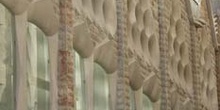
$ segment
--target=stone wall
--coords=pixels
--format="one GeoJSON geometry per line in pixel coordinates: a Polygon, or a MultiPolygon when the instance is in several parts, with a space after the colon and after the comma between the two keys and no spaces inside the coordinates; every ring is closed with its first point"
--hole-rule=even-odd
{"type": "MultiPolygon", "coordinates": [[[[204,109],[217,110],[217,96],[215,64],[215,53],[212,37],[210,14],[208,13],[207,0],[202,0],[201,5],[195,8],[201,7],[200,12],[196,11],[192,0],[119,0],[63,0],[57,1],[47,0],[43,1],[27,0],[20,0],[19,4],[13,4],[5,0],[0,0],[15,16],[15,18],[23,21],[19,26],[22,25],[24,29],[28,21],[37,25],[49,37],[59,38],[54,42],[48,41],[51,59],[50,67],[52,84],[51,95],[52,94],[58,98],[51,98],[52,105],[51,109],[67,110],[72,110],[76,108],[75,104],[74,87],[74,61],[73,48],[85,60],[84,64],[85,70],[85,84],[88,91],[86,91],[87,101],[86,105],[89,109],[93,110],[93,88],[93,68],[94,62],[98,63],[112,77],[111,81],[117,83],[111,83],[111,97],[112,108],[123,110],[128,110],[130,105],[129,87],[135,92],[136,102],[142,102],[140,94],[144,93],[152,102],[155,110],[161,109],[168,110],[174,109],[177,110],[199,110],[204,109]],[[53,46],[58,46],[58,48],[53,48],[53,46]]],[[[22,52],[19,52],[17,65],[21,65],[24,57],[22,52]]],[[[18,30],[18,40],[23,37],[24,32],[16,26],[16,33],[18,30]]],[[[17,43],[17,52],[21,51],[23,45],[21,41],[17,43]]],[[[19,110],[24,108],[25,104],[17,102],[19,106],[19,110]]],[[[24,75],[22,71],[17,70],[18,74],[24,75]]],[[[17,94],[17,98],[26,97],[17,94]]],[[[141,108],[141,103],[137,103],[137,107],[141,108]]],[[[26,66],[21,66],[21,70],[26,69],[26,66]]],[[[25,82],[18,80],[19,85],[25,82]]],[[[26,89],[19,86],[19,90],[26,89]]]]}

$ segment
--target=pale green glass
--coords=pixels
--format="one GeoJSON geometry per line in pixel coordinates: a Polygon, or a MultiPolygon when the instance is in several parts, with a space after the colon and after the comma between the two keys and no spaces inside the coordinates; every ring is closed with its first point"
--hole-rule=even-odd
{"type": "Polygon", "coordinates": [[[109,89],[108,78],[106,73],[103,68],[99,65],[95,63],[94,68],[94,110],[109,110],[109,89]]]}
{"type": "Polygon", "coordinates": [[[14,28],[14,19],[10,12],[1,4],[0,5],[0,110],[14,110],[14,87],[14,64],[14,55],[15,57],[14,50],[14,28]]]}
{"type": "Polygon", "coordinates": [[[201,0],[190,0],[192,11],[193,17],[195,18],[199,18],[201,14],[200,12],[201,10],[200,11],[201,5],[201,0]]]}
{"type": "Polygon", "coordinates": [[[135,101],[135,96],[134,92],[130,87],[130,110],[135,110],[136,106],[135,101]]]}
{"type": "Polygon", "coordinates": [[[28,27],[27,44],[27,57],[28,75],[27,73],[28,79],[28,110],[49,110],[49,85],[50,81],[49,79],[48,62],[49,60],[47,39],[43,32],[37,27],[34,25],[29,23],[28,27]]]}
{"type": "Polygon", "coordinates": [[[152,103],[150,99],[144,94],[143,95],[143,110],[153,110],[152,103]]]}
{"type": "Polygon", "coordinates": [[[84,71],[83,60],[76,51],[75,53],[74,51],[75,55],[75,60],[74,58],[75,64],[75,86],[76,102],[76,110],[86,110],[85,97],[85,78],[84,71]]]}

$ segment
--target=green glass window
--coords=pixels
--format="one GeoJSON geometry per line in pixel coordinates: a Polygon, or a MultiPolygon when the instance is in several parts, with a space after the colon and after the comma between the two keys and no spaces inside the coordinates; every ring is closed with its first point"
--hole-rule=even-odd
{"type": "Polygon", "coordinates": [[[77,52],[75,52],[75,86],[76,102],[76,110],[86,110],[85,103],[85,81],[84,77],[85,79],[84,72],[83,59],[81,58],[77,52]]]}
{"type": "Polygon", "coordinates": [[[144,94],[143,95],[143,110],[153,110],[152,103],[148,97],[144,94]]]}
{"type": "Polygon", "coordinates": [[[193,17],[195,18],[199,18],[200,16],[200,10],[201,4],[201,0],[190,0],[192,11],[193,17]]]}
{"type": "Polygon", "coordinates": [[[0,5],[0,110],[14,110],[14,88],[14,63],[15,65],[14,60],[14,42],[14,30],[13,32],[14,27],[13,23],[14,19],[9,11],[1,4],[0,5]]]}
{"type": "Polygon", "coordinates": [[[94,66],[94,79],[93,77],[94,81],[94,110],[109,110],[109,88],[108,77],[104,69],[99,65],[95,63],[94,66]]]}
{"type": "Polygon", "coordinates": [[[28,110],[49,110],[49,78],[48,63],[49,59],[48,54],[48,48],[47,39],[43,32],[37,27],[34,25],[29,23],[27,33],[28,33],[27,38],[27,67],[28,75],[27,73],[28,79],[28,110]]]}

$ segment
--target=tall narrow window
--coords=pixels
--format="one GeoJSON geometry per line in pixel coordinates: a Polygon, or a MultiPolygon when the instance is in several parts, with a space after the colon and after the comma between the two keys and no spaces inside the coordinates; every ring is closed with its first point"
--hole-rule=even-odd
{"type": "Polygon", "coordinates": [[[108,78],[106,73],[100,65],[96,64],[94,66],[94,110],[109,110],[109,87],[108,78]]]}
{"type": "Polygon", "coordinates": [[[198,19],[199,17],[200,19],[200,13],[201,9],[200,11],[201,4],[201,0],[190,0],[191,4],[192,11],[193,17],[198,19]]]}
{"type": "Polygon", "coordinates": [[[130,110],[137,110],[135,109],[136,107],[135,100],[135,96],[134,92],[130,87],[130,110]]]}
{"type": "Polygon", "coordinates": [[[14,28],[12,15],[10,13],[1,3],[0,6],[0,110],[14,110],[14,87],[14,64],[14,42],[13,44],[14,36],[13,38],[14,33],[13,28],[14,28]]]}
{"type": "Polygon", "coordinates": [[[152,103],[148,97],[144,94],[143,95],[143,110],[153,110],[152,103]]]}
{"type": "Polygon", "coordinates": [[[83,64],[83,59],[78,55],[79,54],[75,52],[75,86],[76,102],[76,110],[86,110],[85,103],[85,80],[83,64]]]}
{"type": "Polygon", "coordinates": [[[49,110],[49,80],[48,63],[49,59],[48,54],[48,48],[47,41],[46,37],[41,30],[34,25],[33,24],[29,24],[28,26],[27,45],[27,50],[28,54],[27,56],[28,76],[28,92],[29,96],[28,107],[29,110],[49,110]]]}

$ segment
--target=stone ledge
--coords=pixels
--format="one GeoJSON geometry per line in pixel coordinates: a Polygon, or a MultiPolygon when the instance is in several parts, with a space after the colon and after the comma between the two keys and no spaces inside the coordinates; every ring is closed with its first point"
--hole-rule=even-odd
{"type": "Polygon", "coordinates": [[[204,19],[200,18],[194,18],[194,22],[193,20],[194,25],[198,28],[202,28],[206,25],[208,24],[204,19]]]}

